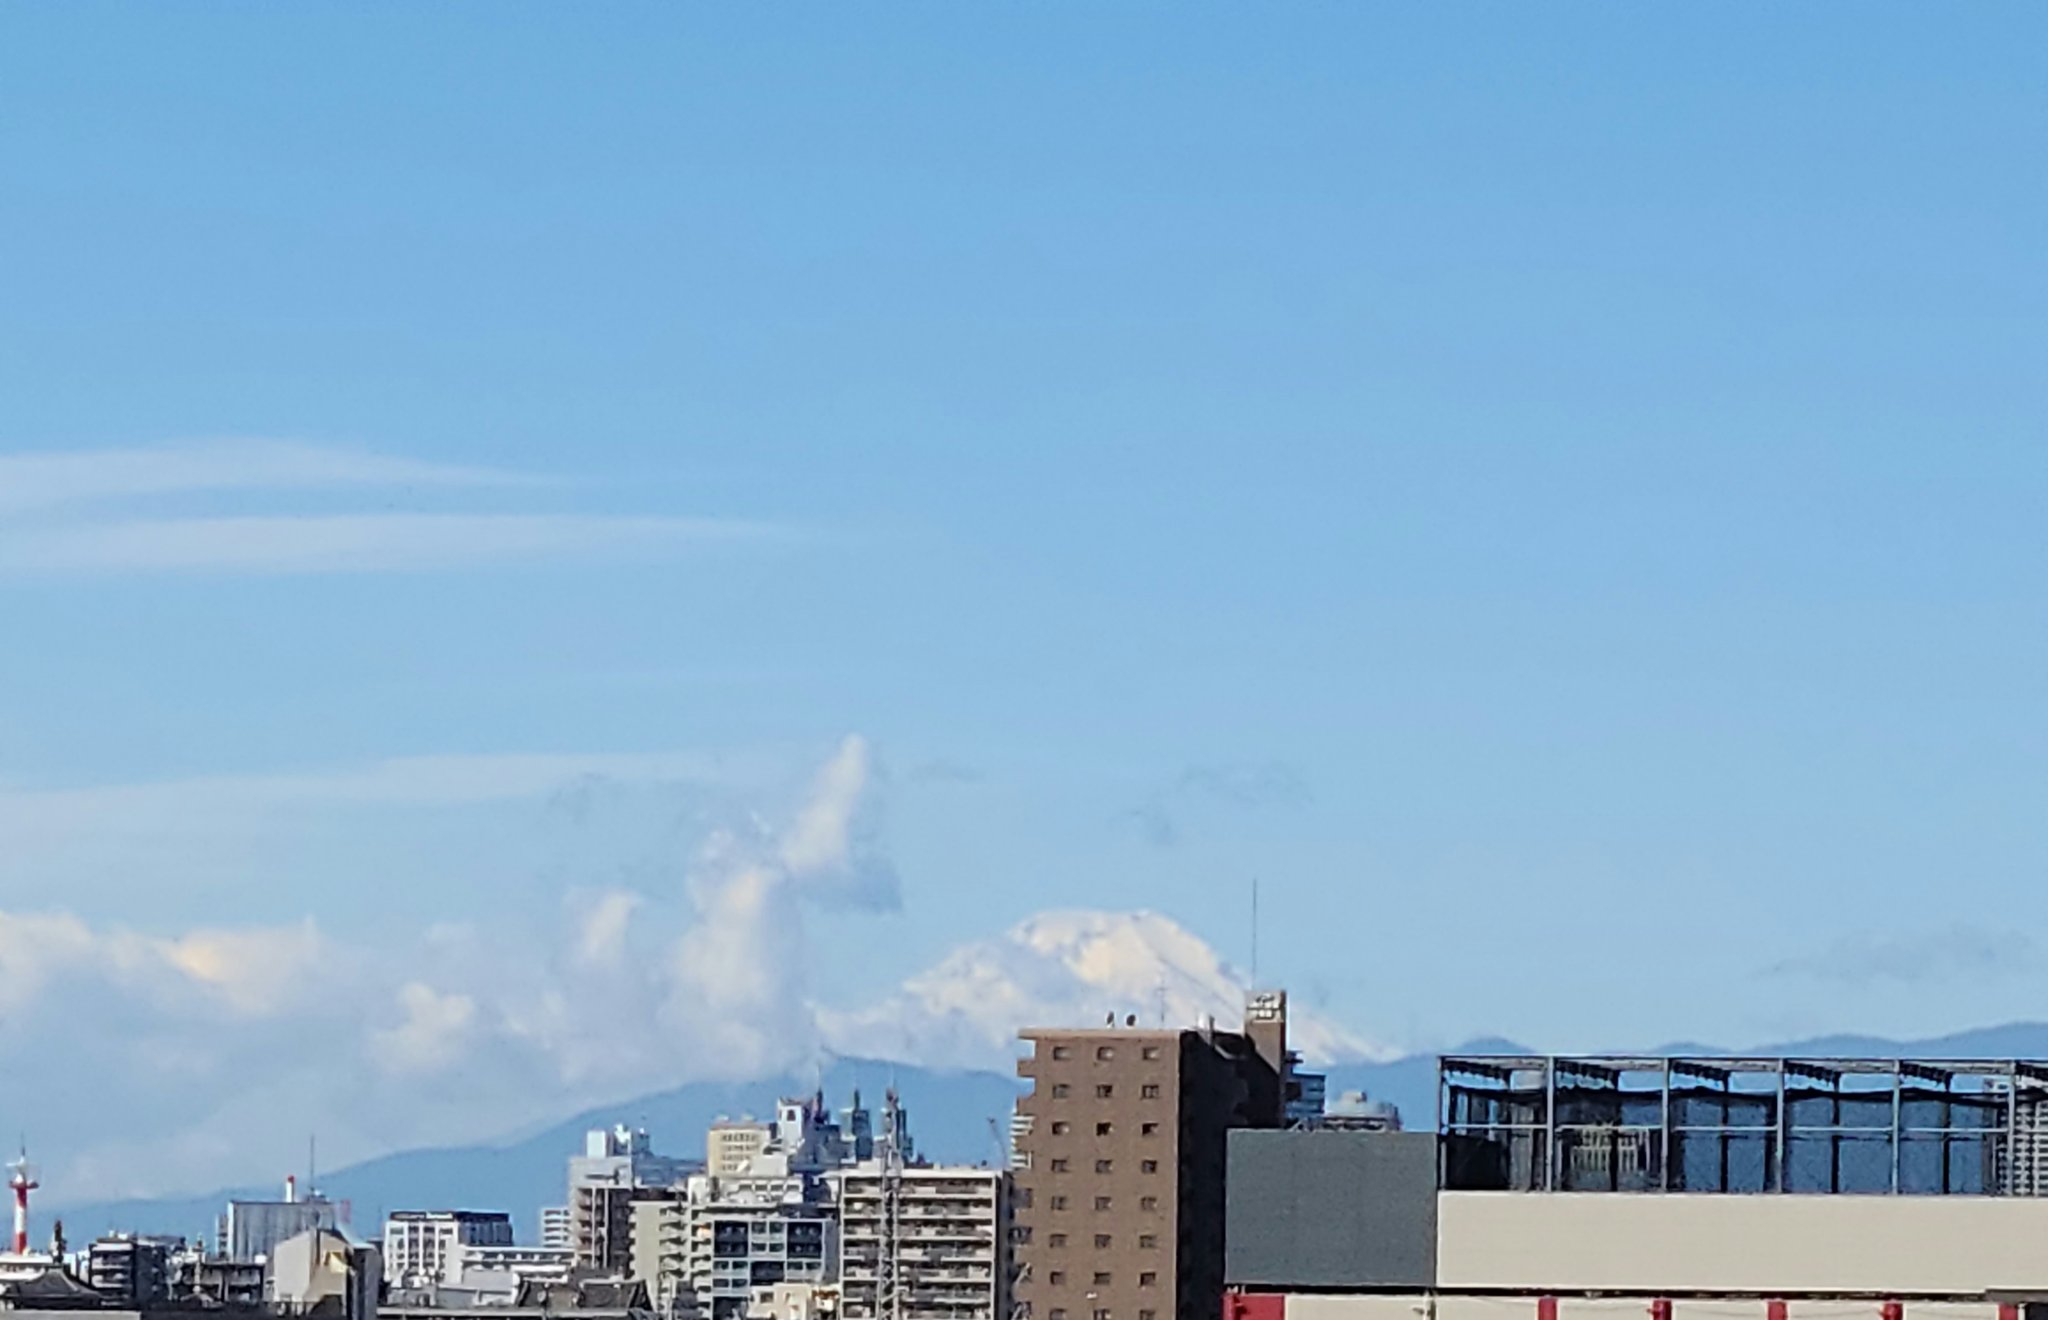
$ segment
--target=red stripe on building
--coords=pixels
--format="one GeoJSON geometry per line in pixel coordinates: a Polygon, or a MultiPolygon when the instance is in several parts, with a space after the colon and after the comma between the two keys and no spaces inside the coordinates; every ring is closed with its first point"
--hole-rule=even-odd
{"type": "Polygon", "coordinates": [[[1264,1293],[1228,1292],[1224,1299],[1224,1320],[1285,1320],[1286,1299],[1284,1294],[1264,1293]]]}

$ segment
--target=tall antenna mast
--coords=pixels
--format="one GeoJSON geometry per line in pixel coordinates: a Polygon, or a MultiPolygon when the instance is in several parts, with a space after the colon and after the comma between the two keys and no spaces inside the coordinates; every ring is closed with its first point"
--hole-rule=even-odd
{"type": "Polygon", "coordinates": [[[1255,875],[1251,881],[1251,972],[1252,988],[1256,991],[1259,987],[1259,921],[1260,917],[1259,898],[1259,880],[1255,875]]]}
{"type": "Polygon", "coordinates": [[[904,1122],[893,1080],[885,1095],[883,1130],[879,1144],[881,1192],[881,1215],[876,1307],[879,1320],[904,1320],[906,1286],[901,1223],[905,1160],[903,1146],[904,1122]]]}

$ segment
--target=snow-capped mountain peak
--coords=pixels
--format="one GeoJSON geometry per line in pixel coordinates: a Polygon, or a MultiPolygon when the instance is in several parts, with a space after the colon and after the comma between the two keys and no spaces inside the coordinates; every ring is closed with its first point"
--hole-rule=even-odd
{"type": "MultiPolygon", "coordinates": [[[[962,945],[879,1004],[852,1013],[819,1012],[827,1044],[842,1054],[894,1058],[933,1066],[1000,1067],[1014,1056],[1016,1032],[1028,1026],[1086,1026],[1134,1018],[1144,1026],[1191,1026],[1207,1018],[1228,1029],[1240,1023],[1250,980],[1193,932],[1159,913],[1064,910],[1034,915],[999,937],[962,945]]],[[[1396,1053],[1303,1009],[1298,1002],[1290,1007],[1290,1041],[1312,1063],[1387,1058],[1396,1053]]]]}

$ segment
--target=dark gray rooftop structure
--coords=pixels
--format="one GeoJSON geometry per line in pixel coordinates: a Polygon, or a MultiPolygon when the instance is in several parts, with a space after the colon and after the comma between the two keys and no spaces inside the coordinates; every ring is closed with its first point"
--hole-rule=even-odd
{"type": "Polygon", "coordinates": [[[1866,1194],[2048,1196],[2048,1061],[1618,1056],[1445,1056],[1439,1063],[1439,1182],[1447,1190],[1866,1194]]]}

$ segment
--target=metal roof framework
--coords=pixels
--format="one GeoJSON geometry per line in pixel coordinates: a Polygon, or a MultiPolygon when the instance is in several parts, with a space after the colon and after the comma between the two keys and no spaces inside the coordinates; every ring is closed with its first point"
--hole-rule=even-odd
{"type": "Polygon", "coordinates": [[[2048,1061],[2023,1060],[1643,1055],[1446,1055],[1438,1065],[1442,1186],[1536,1191],[1881,1193],[1900,1194],[2048,1195],[2048,1061]]]}

